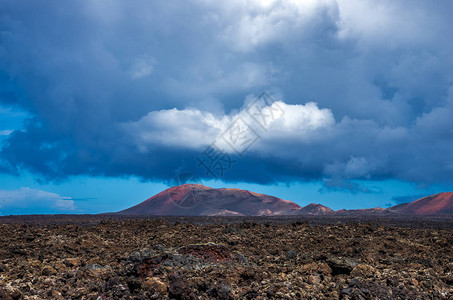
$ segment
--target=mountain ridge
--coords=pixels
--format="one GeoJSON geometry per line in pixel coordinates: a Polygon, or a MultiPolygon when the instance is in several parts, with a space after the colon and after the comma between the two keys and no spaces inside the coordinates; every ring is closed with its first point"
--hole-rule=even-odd
{"type": "Polygon", "coordinates": [[[413,215],[438,215],[453,214],[453,192],[444,192],[424,197],[414,201],[398,207],[394,206],[394,212],[402,214],[413,215]]]}
{"type": "Polygon", "coordinates": [[[170,215],[193,216],[258,216],[313,215],[377,215],[386,214],[419,215],[453,214],[453,192],[441,193],[421,198],[410,203],[405,203],[386,208],[353,209],[349,210],[343,209],[335,211],[321,204],[311,203],[303,207],[291,201],[272,196],[235,188],[213,188],[197,184],[184,184],[169,188],[155,195],[136,205],[113,214],[132,215],[170,215]]]}

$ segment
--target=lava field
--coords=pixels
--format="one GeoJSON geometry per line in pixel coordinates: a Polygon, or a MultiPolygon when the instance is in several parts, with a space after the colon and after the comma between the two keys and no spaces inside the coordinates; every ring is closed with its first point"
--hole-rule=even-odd
{"type": "Polygon", "coordinates": [[[451,219],[441,223],[419,218],[418,226],[406,226],[407,221],[383,220],[376,222],[345,219],[271,218],[123,218],[88,216],[32,216],[28,217],[0,217],[0,299],[308,299],[453,299],[453,232],[451,219]],[[429,226],[421,226],[425,220],[429,226]]]}

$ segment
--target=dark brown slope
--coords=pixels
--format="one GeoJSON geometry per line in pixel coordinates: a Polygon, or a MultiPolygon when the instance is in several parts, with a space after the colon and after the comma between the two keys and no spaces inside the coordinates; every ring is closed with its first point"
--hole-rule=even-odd
{"type": "Polygon", "coordinates": [[[316,215],[329,215],[334,213],[334,211],[328,207],[322,205],[320,204],[312,203],[306,206],[301,209],[301,214],[316,215]]]}
{"type": "Polygon", "coordinates": [[[402,203],[388,208],[386,209],[391,212],[395,212],[400,209],[401,209],[411,203],[402,203]]]}
{"type": "Polygon", "coordinates": [[[293,209],[290,211],[288,211],[280,213],[280,215],[330,215],[335,213],[336,212],[327,207],[320,204],[312,203],[302,208],[293,209]]]}
{"type": "Polygon", "coordinates": [[[288,211],[301,210],[300,206],[290,201],[283,200],[275,197],[262,194],[259,194],[244,190],[227,188],[217,189],[195,184],[185,184],[183,185],[170,188],[162,192],[131,208],[118,212],[118,214],[131,215],[177,215],[200,216],[206,215],[245,216],[274,215],[283,215],[288,211]]]}
{"type": "Polygon", "coordinates": [[[390,210],[378,207],[374,208],[366,209],[343,209],[335,211],[335,215],[346,216],[370,216],[386,214],[393,213],[390,210]]]}
{"type": "Polygon", "coordinates": [[[395,206],[391,208],[392,212],[409,215],[438,215],[453,214],[453,192],[446,192],[433,195],[422,198],[415,201],[402,206],[395,206]]]}

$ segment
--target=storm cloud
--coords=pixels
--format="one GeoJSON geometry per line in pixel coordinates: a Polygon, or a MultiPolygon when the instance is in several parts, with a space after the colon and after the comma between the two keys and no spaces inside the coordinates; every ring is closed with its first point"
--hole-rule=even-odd
{"type": "Polygon", "coordinates": [[[336,188],[367,193],[350,180],[367,180],[395,179],[424,184],[450,184],[453,177],[453,43],[450,37],[453,26],[449,13],[453,8],[452,2],[395,1],[231,1],[224,3],[198,0],[181,2],[127,1],[122,2],[96,1],[0,2],[0,102],[3,107],[11,107],[26,112],[28,116],[21,129],[1,132],[6,137],[0,153],[2,172],[16,174],[27,170],[43,181],[58,181],[80,175],[119,177],[137,176],[145,180],[167,181],[180,171],[192,171],[208,177],[196,159],[235,119],[251,101],[266,90],[284,109],[286,114],[258,133],[260,137],[241,157],[231,154],[237,162],[222,176],[222,180],[267,183],[284,181],[323,180],[327,189],[336,188]]]}

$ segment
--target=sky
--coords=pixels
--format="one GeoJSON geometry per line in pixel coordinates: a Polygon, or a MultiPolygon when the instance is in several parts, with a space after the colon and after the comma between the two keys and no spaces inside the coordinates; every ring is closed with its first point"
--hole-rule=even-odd
{"type": "Polygon", "coordinates": [[[387,207],[438,192],[453,191],[453,53],[451,1],[313,1],[242,0],[222,1],[195,0],[181,1],[0,1],[0,214],[95,213],[121,210],[140,202],[185,178],[214,187],[235,187],[265,193],[304,205],[314,202],[336,209],[387,207]]]}

